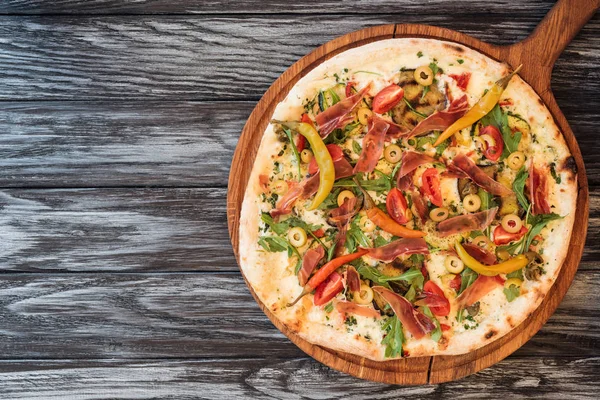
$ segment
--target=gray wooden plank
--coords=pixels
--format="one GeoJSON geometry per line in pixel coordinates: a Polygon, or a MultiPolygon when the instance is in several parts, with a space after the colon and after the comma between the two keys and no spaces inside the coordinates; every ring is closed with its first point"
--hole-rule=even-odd
{"type": "MultiPolygon", "coordinates": [[[[245,122],[255,105],[253,101],[193,102],[126,101],[122,102],[61,102],[46,101],[42,102],[0,102],[0,188],[97,187],[130,187],[149,186],[172,187],[226,187],[230,164],[239,135],[245,122]]],[[[567,90],[558,92],[560,103],[579,141],[592,186],[600,185],[600,143],[595,136],[600,116],[600,105],[593,102],[576,103],[567,97],[577,83],[571,82],[567,90]]],[[[595,95],[585,89],[578,92],[591,97],[595,95]]]]}
{"type": "MultiPolygon", "coordinates": [[[[333,15],[321,18],[299,15],[248,17],[127,16],[97,17],[49,16],[45,18],[0,16],[0,100],[29,99],[97,99],[152,98],[186,100],[241,99],[258,99],[275,79],[291,64],[319,45],[347,32],[373,25],[404,22],[433,24],[453,28],[499,45],[511,43],[528,36],[540,19],[527,16],[486,16],[484,25],[481,18],[462,14],[428,14],[421,15],[333,15]]],[[[599,92],[600,80],[588,78],[598,73],[596,68],[600,46],[600,16],[596,15],[587,25],[560,58],[557,69],[566,73],[561,79],[584,83],[591,94],[599,92]]]]}
{"type": "Polygon", "coordinates": [[[27,271],[117,271],[194,271],[237,270],[227,231],[226,218],[226,189],[207,189],[104,189],[0,191],[0,224],[2,228],[0,235],[0,268],[4,271],[12,270],[27,271]]]}
{"type": "Polygon", "coordinates": [[[430,399],[451,398],[464,399],[491,398],[514,398],[573,399],[594,398],[597,393],[597,373],[600,366],[599,359],[594,357],[563,358],[548,356],[535,359],[512,356],[489,368],[459,381],[436,385],[405,387],[364,381],[330,369],[305,356],[285,360],[268,358],[231,360],[218,358],[205,360],[142,360],[138,361],[104,360],[24,361],[0,362],[0,391],[12,399],[76,399],[81,400],[104,399],[152,399],[165,398],[188,399],[351,399],[392,399],[407,398],[430,399]]]}
{"type": "MultiPolygon", "coordinates": [[[[0,270],[16,272],[151,272],[238,271],[229,240],[226,219],[226,188],[177,189],[141,188],[118,189],[106,188],[102,189],[12,189],[0,191],[0,250],[0,270]]],[[[580,270],[600,270],[600,247],[595,239],[599,235],[600,213],[592,211],[587,245],[580,270]]],[[[600,209],[600,191],[594,191],[591,200],[591,210],[600,209]]]]}
{"type": "MultiPolygon", "coordinates": [[[[267,319],[252,298],[240,274],[236,273],[217,274],[213,273],[186,274],[171,273],[167,274],[54,274],[50,275],[30,274],[0,274],[0,307],[2,311],[2,322],[0,332],[0,359],[33,359],[172,358],[225,357],[233,359],[243,357],[298,357],[303,353],[284,337],[267,319]]],[[[565,299],[541,332],[516,353],[520,357],[554,356],[559,357],[577,356],[600,357],[600,322],[597,317],[597,305],[600,301],[600,271],[579,271],[565,299]]]]}
{"type": "Polygon", "coordinates": [[[341,2],[333,0],[305,0],[301,2],[291,2],[283,0],[265,0],[261,1],[247,0],[204,1],[192,2],[185,0],[95,0],[91,1],[71,0],[56,0],[51,2],[40,0],[8,0],[0,3],[0,13],[11,14],[67,14],[71,15],[104,14],[188,14],[199,13],[203,14],[218,13],[245,14],[268,13],[289,13],[312,14],[316,13],[335,14],[343,13],[360,14],[387,13],[422,14],[426,11],[434,13],[457,13],[506,14],[508,8],[513,15],[546,13],[554,3],[553,0],[521,0],[516,8],[515,1],[499,0],[493,3],[477,0],[467,0],[469,10],[465,9],[464,2],[460,6],[452,0],[431,0],[426,3],[426,10],[422,1],[414,0],[374,0],[367,2],[356,0],[348,0],[341,2]]]}

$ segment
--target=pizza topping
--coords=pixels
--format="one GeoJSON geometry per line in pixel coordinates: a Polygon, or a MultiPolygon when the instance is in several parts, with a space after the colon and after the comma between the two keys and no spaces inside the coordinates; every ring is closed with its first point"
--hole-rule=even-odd
{"type": "Polygon", "coordinates": [[[439,207],[443,207],[443,201],[440,189],[440,179],[439,174],[436,168],[428,168],[422,175],[422,184],[421,189],[424,195],[435,205],[439,207]]]}
{"type": "MultiPolygon", "coordinates": [[[[312,162],[314,156],[311,150],[307,149],[303,149],[300,154],[301,160],[304,163],[311,163],[311,160],[312,162]]],[[[303,138],[305,137],[301,135],[300,135],[297,136],[303,138]]]]}
{"type": "Polygon", "coordinates": [[[501,287],[504,283],[504,279],[498,276],[490,276],[480,275],[473,283],[458,296],[456,300],[459,307],[462,309],[472,306],[482,298],[496,288],[501,287]]]}
{"type": "Polygon", "coordinates": [[[462,91],[466,91],[470,80],[471,74],[470,72],[465,72],[459,75],[455,74],[450,74],[448,75],[456,81],[457,88],[458,86],[462,91]]]}
{"type": "Polygon", "coordinates": [[[401,148],[397,145],[393,144],[386,146],[384,150],[384,156],[385,160],[393,164],[397,163],[401,160],[402,156],[402,152],[401,148]]]}
{"type": "Polygon", "coordinates": [[[463,202],[463,208],[468,212],[475,212],[479,210],[482,204],[481,199],[478,194],[469,194],[464,197],[463,202]]]}
{"type": "Polygon", "coordinates": [[[384,231],[400,237],[409,238],[419,238],[425,236],[425,233],[421,231],[409,229],[399,224],[390,217],[383,211],[376,206],[373,200],[367,192],[362,187],[358,182],[358,180],[354,179],[355,184],[357,185],[364,195],[365,209],[368,219],[384,231]]]}
{"type": "Polygon", "coordinates": [[[397,294],[392,291],[381,286],[376,286],[371,289],[382,296],[391,307],[403,326],[418,340],[436,328],[435,324],[426,316],[422,313],[415,309],[411,303],[403,297],[397,294]]]}
{"type": "Polygon", "coordinates": [[[469,127],[486,115],[495,107],[508,84],[512,78],[521,69],[520,65],[516,70],[497,81],[495,83],[469,111],[450,126],[440,135],[434,144],[434,148],[438,146],[452,135],[464,128],[469,127]]]}
{"type": "Polygon", "coordinates": [[[373,302],[374,296],[373,291],[370,286],[361,282],[359,290],[353,293],[353,300],[355,303],[363,305],[370,304],[373,302]]]}
{"type": "Polygon", "coordinates": [[[448,316],[450,312],[450,304],[443,291],[433,281],[429,280],[424,285],[422,293],[425,296],[424,301],[424,305],[428,306],[433,314],[437,316],[448,316]]]}
{"type": "Polygon", "coordinates": [[[439,207],[430,211],[429,216],[434,222],[439,222],[443,221],[447,219],[449,215],[449,210],[445,207],[439,207]]]}
{"type": "Polygon", "coordinates": [[[386,208],[388,213],[393,220],[400,224],[405,224],[409,221],[408,208],[407,202],[404,196],[401,191],[396,188],[392,188],[389,192],[386,199],[386,208]]]}
{"type": "Polygon", "coordinates": [[[455,245],[456,252],[465,265],[474,271],[482,275],[493,276],[500,274],[508,274],[523,268],[530,262],[527,256],[521,254],[501,263],[487,266],[481,263],[468,253],[461,244],[457,241],[455,245]]]}
{"type": "Polygon", "coordinates": [[[315,119],[319,128],[321,137],[325,138],[335,129],[340,128],[353,119],[354,118],[350,114],[355,107],[359,104],[372,86],[369,84],[357,93],[343,100],[328,108],[324,111],[316,115],[315,119]]]}
{"type": "Polygon", "coordinates": [[[449,255],[451,256],[446,257],[444,264],[446,270],[452,274],[458,274],[463,271],[464,267],[464,263],[457,257],[453,255],[449,255]]]}
{"type": "Polygon", "coordinates": [[[355,303],[346,301],[340,301],[336,303],[335,308],[343,315],[348,314],[352,314],[370,318],[380,318],[381,316],[379,312],[372,308],[361,306],[355,303]]]}
{"type": "Polygon", "coordinates": [[[529,185],[529,193],[531,205],[531,215],[548,214],[551,212],[550,207],[547,201],[547,175],[543,173],[532,164],[530,168],[528,187],[529,185]]]}
{"type": "Polygon", "coordinates": [[[419,192],[415,191],[411,191],[411,199],[415,208],[416,212],[423,224],[425,222],[428,211],[428,207],[426,202],[419,192]]]}
{"type": "Polygon", "coordinates": [[[383,89],[378,93],[374,96],[372,104],[372,108],[375,113],[381,114],[385,113],[391,109],[403,99],[404,94],[404,90],[399,86],[395,84],[391,84],[383,89]]]}
{"type": "Polygon", "coordinates": [[[408,137],[419,136],[434,130],[444,130],[460,117],[467,111],[468,105],[467,95],[464,95],[458,99],[454,99],[446,111],[439,111],[434,113],[423,120],[409,133],[408,137]]]}
{"type": "Polygon", "coordinates": [[[498,161],[503,152],[504,146],[504,142],[501,135],[500,131],[494,125],[489,125],[484,127],[480,130],[479,137],[483,142],[484,150],[484,154],[486,158],[494,162],[498,161]]]}
{"type": "Polygon", "coordinates": [[[506,162],[510,169],[517,171],[524,165],[526,158],[526,157],[524,153],[520,151],[516,151],[512,153],[507,157],[506,162]]]}
{"type": "Polygon", "coordinates": [[[441,222],[437,225],[437,230],[442,237],[464,232],[470,232],[476,230],[482,231],[490,225],[494,218],[499,208],[495,207],[494,208],[476,213],[457,216],[441,222]]]}
{"type": "Polygon", "coordinates": [[[347,199],[351,199],[356,197],[352,191],[350,190],[344,190],[340,192],[337,197],[337,205],[341,207],[347,199]]]}
{"type": "Polygon", "coordinates": [[[299,282],[301,286],[304,286],[308,280],[309,276],[311,275],[318,263],[324,256],[325,252],[322,246],[319,246],[315,249],[311,249],[307,250],[303,257],[302,262],[302,266],[298,274],[299,282]]]}
{"type": "Polygon", "coordinates": [[[467,253],[478,261],[486,265],[492,265],[496,263],[497,259],[493,252],[490,251],[483,247],[470,243],[464,243],[463,246],[467,253]]]}
{"type": "Polygon", "coordinates": [[[368,125],[368,131],[363,140],[363,147],[358,161],[354,168],[354,173],[365,172],[372,172],[382,154],[385,140],[385,135],[389,127],[389,123],[374,114],[369,120],[368,125]]]}
{"type": "Polygon", "coordinates": [[[428,246],[425,240],[421,238],[403,238],[401,239],[397,239],[386,245],[374,248],[368,249],[368,256],[377,260],[387,262],[391,262],[401,255],[422,254],[429,254],[428,246]]]}
{"type": "Polygon", "coordinates": [[[299,247],[303,247],[307,240],[307,234],[305,230],[300,227],[294,227],[289,230],[288,235],[288,239],[291,245],[298,248],[299,247]]]}
{"type": "Polygon", "coordinates": [[[344,274],[345,287],[346,287],[352,292],[360,291],[359,290],[361,286],[360,277],[356,269],[352,266],[348,266],[344,274]]]}
{"type": "Polygon", "coordinates": [[[528,230],[525,226],[521,226],[520,230],[516,232],[510,233],[505,230],[501,225],[500,225],[495,228],[493,235],[494,235],[494,243],[497,245],[503,245],[520,240],[528,231],[528,230]]]}
{"type": "Polygon", "coordinates": [[[407,151],[403,153],[401,166],[398,175],[398,181],[403,177],[408,175],[414,171],[420,166],[429,163],[433,163],[437,161],[433,158],[425,154],[412,151],[407,151]]]}
{"type": "Polygon", "coordinates": [[[351,219],[360,210],[360,205],[357,198],[355,196],[346,198],[340,207],[332,210],[330,214],[329,222],[335,225],[338,229],[335,241],[335,254],[340,255],[343,250],[346,241],[346,237],[348,229],[348,225],[351,219]]]}
{"type": "MultiPolygon", "coordinates": [[[[344,154],[342,149],[339,145],[335,144],[327,144],[326,147],[334,163],[344,158],[344,154]]],[[[311,158],[308,168],[308,172],[311,176],[319,171],[319,167],[315,158],[311,158]]],[[[336,179],[340,179],[337,177],[336,175],[336,179]]]]}
{"type": "Polygon", "coordinates": [[[503,197],[512,195],[512,191],[493,179],[485,173],[483,169],[479,167],[468,157],[465,154],[461,153],[456,155],[452,161],[452,165],[459,170],[463,172],[476,184],[486,191],[494,195],[503,197]]]}
{"type": "Polygon", "coordinates": [[[417,83],[423,86],[428,86],[432,84],[434,79],[434,74],[431,68],[427,66],[421,66],[415,69],[414,74],[414,78],[417,83]]]}
{"type": "Polygon", "coordinates": [[[320,306],[325,304],[328,302],[343,290],[343,279],[342,275],[336,272],[332,272],[325,280],[316,287],[313,302],[316,306],[320,306]]]}

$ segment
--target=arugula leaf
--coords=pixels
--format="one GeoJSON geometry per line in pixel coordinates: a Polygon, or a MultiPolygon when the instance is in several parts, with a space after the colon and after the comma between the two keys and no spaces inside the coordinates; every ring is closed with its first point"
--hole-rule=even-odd
{"type": "Polygon", "coordinates": [[[517,286],[513,284],[508,288],[504,288],[503,291],[509,303],[515,300],[520,294],[520,287],[517,286]]]}
{"type": "Polygon", "coordinates": [[[408,301],[412,302],[415,300],[416,296],[416,292],[415,285],[410,285],[410,287],[409,289],[404,296],[408,301]]]}
{"type": "Polygon", "coordinates": [[[459,292],[456,294],[459,295],[465,290],[477,279],[478,275],[476,272],[467,267],[465,267],[463,271],[461,273],[461,286],[459,292]]]}
{"type": "Polygon", "coordinates": [[[288,250],[290,245],[285,239],[275,236],[263,236],[259,238],[258,244],[262,247],[269,252],[280,252],[288,250]]]}
{"type": "Polygon", "coordinates": [[[325,199],[317,208],[319,210],[327,210],[329,209],[338,207],[337,202],[337,198],[342,189],[338,188],[336,189],[331,191],[325,199]]]}
{"type": "Polygon", "coordinates": [[[359,216],[356,216],[352,221],[346,235],[346,247],[350,253],[355,253],[357,245],[367,248],[372,247],[370,241],[359,227],[358,224],[359,216]]]}
{"type": "Polygon", "coordinates": [[[427,316],[432,320],[436,327],[431,333],[431,339],[438,343],[442,336],[442,334],[441,327],[439,321],[434,316],[429,307],[425,306],[424,308],[423,306],[423,313],[427,316]]]}
{"type": "Polygon", "coordinates": [[[390,285],[382,279],[385,277],[377,268],[371,267],[365,264],[366,263],[362,263],[356,268],[359,274],[366,279],[368,279],[377,284],[385,287],[391,290],[390,285]]]}
{"type": "Polygon", "coordinates": [[[412,284],[421,280],[425,280],[420,270],[416,268],[411,268],[399,276],[384,276],[380,279],[385,282],[404,280],[412,284]]]}
{"type": "Polygon", "coordinates": [[[374,246],[377,247],[381,247],[388,244],[389,243],[387,240],[380,236],[377,236],[374,240],[374,246]]]}
{"type": "Polygon", "coordinates": [[[481,201],[481,205],[480,209],[483,210],[481,211],[490,209],[496,206],[496,204],[492,195],[486,191],[480,188],[479,187],[477,195],[480,197],[481,201]]]}
{"type": "Polygon", "coordinates": [[[362,146],[355,140],[353,140],[352,145],[352,146],[354,153],[359,154],[362,152],[362,146]]]}
{"type": "Polygon", "coordinates": [[[507,280],[508,279],[517,278],[521,280],[521,281],[524,280],[523,271],[523,269],[520,269],[506,275],[507,280]]]}
{"type": "Polygon", "coordinates": [[[282,222],[278,223],[274,222],[273,218],[267,213],[262,213],[261,218],[262,221],[275,233],[279,235],[283,235],[287,232],[289,228],[289,224],[286,222],[282,222]]]}
{"type": "Polygon", "coordinates": [[[299,182],[302,178],[301,167],[301,162],[300,155],[294,141],[290,130],[285,128],[283,129],[290,142],[291,147],[296,160],[298,171],[298,180],[299,182]]]}
{"type": "Polygon", "coordinates": [[[385,356],[387,358],[402,356],[403,354],[403,349],[402,347],[405,340],[402,328],[402,324],[395,314],[394,316],[389,318],[383,325],[382,329],[387,332],[381,343],[382,344],[386,345],[385,356]]]}
{"type": "Polygon", "coordinates": [[[525,167],[521,167],[516,176],[512,186],[514,192],[515,192],[517,199],[519,203],[526,211],[529,207],[529,203],[524,193],[524,186],[527,181],[529,174],[525,167]]]}
{"type": "MultiPolygon", "coordinates": [[[[410,102],[405,98],[403,98],[404,102],[411,112],[422,118],[427,118],[427,115],[421,113],[416,111],[410,102]]],[[[426,91],[429,91],[429,86],[425,86],[427,87],[424,87],[424,93],[426,93],[426,91]]]]}
{"type": "Polygon", "coordinates": [[[504,150],[501,159],[506,158],[509,154],[518,150],[518,146],[522,137],[522,133],[518,131],[513,134],[513,133],[508,124],[507,114],[503,112],[498,103],[494,108],[480,120],[481,124],[484,126],[493,125],[501,132],[504,143],[504,150]]]}
{"type": "Polygon", "coordinates": [[[340,97],[337,94],[333,89],[334,88],[331,88],[327,90],[329,91],[328,92],[331,97],[332,101],[331,107],[340,101],[340,97]]]}
{"type": "Polygon", "coordinates": [[[555,213],[549,214],[542,214],[531,216],[527,218],[527,222],[533,226],[527,233],[525,237],[525,243],[523,251],[528,251],[529,248],[534,237],[538,235],[547,224],[552,221],[562,218],[561,216],[555,213]]]}
{"type": "MultiPolygon", "coordinates": [[[[389,176],[378,170],[373,171],[379,176],[374,179],[364,179],[358,175],[357,178],[362,187],[366,190],[371,190],[377,192],[386,192],[392,189],[392,183],[389,176]]],[[[338,180],[334,183],[334,187],[357,187],[356,183],[354,182],[352,177],[351,177],[338,180]]]]}

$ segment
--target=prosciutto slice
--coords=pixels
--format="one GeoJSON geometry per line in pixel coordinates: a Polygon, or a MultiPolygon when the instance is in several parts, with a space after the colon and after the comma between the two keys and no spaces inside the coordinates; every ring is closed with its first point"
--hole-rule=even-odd
{"type": "Polygon", "coordinates": [[[494,208],[476,213],[457,216],[438,223],[437,228],[440,235],[444,237],[454,234],[465,232],[470,232],[474,230],[479,230],[481,231],[488,227],[493,220],[498,210],[498,206],[494,208]]]}
{"type": "MultiPolygon", "coordinates": [[[[317,192],[319,186],[320,180],[319,174],[315,174],[299,183],[292,182],[288,182],[289,187],[287,193],[277,202],[276,206],[277,207],[270,211],[270,216],[275,217],[291,213],[293,205],[301,198],[309,198],[317,192]]],[[[344,158],[334,161],[335,179],[340,179],[353,175],[353,170],[352,165],[344,158]]]]}
{"type": "Polygon", "coordinates": [[[335,308],[342,314],[352,314],[366,317],[371,318],[378,318],[382,315],[378,311],[372,308],[358,305],[354,303],[346,301],[340,301],[336,303],[335,308]]]}
{"type": "Polygon", "coordinates": [[[359,210],[356,206],[357,204],[358,198],[354,197],[345,200],[342,206],[332,210],[330,213],[330,221],[335,224],[338,229],[335,241],[335,255],[340,256],[346,241],[346,236],[349,222],[352,218],[359,210]]]}
{"type": "Polygon", "coordinates": [[[434,130],[444,130],[465,114],[469,106],[467,96],[463,94],[463,96],[453,101],[452,102],[446,111],[440,111],[433,114],[423,120],[409,133],[407,137],[419,136],[434,130]]]}
{"type": "Polygon", "coordinates": [[[304,286],[320,260],[325,256],[325,252],[322,246],[319,246],[315,249],[311,249],[307,250],[303,257],[302,262],[302,266],[298,274],[298,277],[300,286],[304,286]]]}
{"type": "Polygon", "coordinates": [[[496,288],[504,284],[505,280],[499,276],[489,277],[491,276],[480,275],[471,286],[470,286],[456,298],[457,303],[460,308],[465,308],[472,305],[496,288]]]}
{"type": "Polygon", "coordinates": [[[420,166],[424,164],[436,162],[434,158],[424,154],[412,151],[408,151],[403,153],[401,162],[401,166],[398,175],[398,180],[403,177],[416,170],[420,166]]]}
{"type": "Polygon", "coordinates": [[[403,297],[381,286],[375,286],[372,289],[384,298],[390,305],[396,315],[400,320],[405,328],[417,339],[424,337],[428,333],[435,329],[435,325],[427,316],[415,309],[411,303],[403,297]]]}
{"type": "Polygon", "coordinates": [[[478,261],[486,265],[492,265],[496,263],[497,259],[495,255],[491,252],[474,244],[466,243],[463,246],[467,253],[473,257],[478,261]]]}
{"type": "Polygon", "coordinates": [[[383,152],[386,132],[389,128],[389,124],[384,120],[375,114],[368,120],[368,131],[363,140],[363,147],[359,159],[354,168],[354,173],[365,172],[372,172],[375,168],[379,159],[383,152]]]}
{"type": "Polygon", "coordinates": [[[390,121],[386,121],[390,125],[388,130],[386,134],[386,140],[388,141],[393,138],[399,138],[407,135],[410,131],[408,128],[401,126],[390,121]]]}
{"type": "Polygon", "coordinates": [[[356,292],[360,290],[360,276],[356,269],[352,266],[348,266],[344,274],[345,286],[352,292],[356,292]]]}
{"type": "Polygon", "coordinates": [[[368,256],[377,260],[386,262],[390,262],[400,255],[423,254],[429,254],[427,243],[423,238],[402,238],[380,247],[369,249],[368,256]]]}
{"type": "Polygon", "coordinates": [[[316,115],[315,119],[317,124],[318,124],[320,136],[324,138],[328,136],[335,129],[343,127],[352,118],[349,114],[362,100],[369,90],[371,85],[369,84],[357,93],[343,100],[328,108],[324,111],[316,115]]]}
{"type": "Polygon", "coordinates": [[[416,211],[422,223],[426,221],[428,211],[428,207],[426,202],[422,195],[416,190],[411,190],[411,198],[416,211]]]}
{"type": "Polygon", "coordinates": [[[548,214],[551,212],[550,207],[547,201],[547,175],[543,174],[532,164],[530,168],[528,185],[529,189],[529,194],[531,205],[532,205],[531,210],[532,215],[544,214],[548,214]]]}
{"type": "Polygon", "coordinates": [[[509,196],[513,194],[512,191],[503,185],[491,178],[468,157],[460,152],[452,161],[452,165],[462,172],[463,172],[476,184],[491,194],[503,197],[509,196]]]}

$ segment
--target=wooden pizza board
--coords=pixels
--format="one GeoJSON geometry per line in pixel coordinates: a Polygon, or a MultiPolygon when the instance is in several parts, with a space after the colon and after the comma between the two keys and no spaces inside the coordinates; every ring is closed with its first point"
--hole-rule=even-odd
{"type": "Polygon", "coordinates": [[[552,114],[557,124],[562,131],[578,168],[578,193],[575,222],[567,256],[557,279],[541,304],[523,323],[501,338],[471,353],[455,356],[420,357],[378,362],[309,343],[286,328],[259,300],[249,284],[249,289],[263,311],[277,328],[306,353],[327,366],[360,378],[391,384],[411,385],[440,383],[459,379],[488,367],[510,355],[531,338],[555,311],[572,282],[582,255],[588,226],[588,185],[582,156],[572,130],[558,106],[550,88],[551,73],[554,63],[562,51],[599,7],[600,0],[560,0],[528,38],[511,46],[495,46],[480,41],[467,35],[447,29],[424,25],[402,24],[378,26],[355,31],[328,42],[296,62],[277,79],[257,104],[244,127],[233,158],[228,185],[227,210],[229,231],[233,248],[239,263],[239,223],[242,201],[262,136],[277,104],[283,99],[296,82],[319,64],[346,50],[379,40],[404,37],[417,37],[439,39],[462,44],[499,61],[506,62],[514,68],[523,63],[520,76],[534,88],[552,114]]]}

